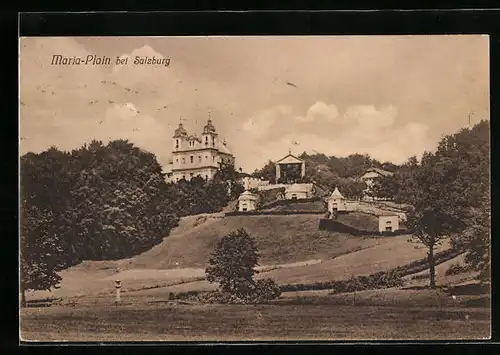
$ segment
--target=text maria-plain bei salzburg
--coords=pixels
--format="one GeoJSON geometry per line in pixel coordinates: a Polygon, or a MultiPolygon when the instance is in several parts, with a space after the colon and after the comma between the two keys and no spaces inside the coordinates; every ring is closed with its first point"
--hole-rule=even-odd
{"type": "MultiPolygon", "coordinates": [[[[115,60],[109,56],[103,56],[89,55],[80,57],[78,56],[66,56],[59,54],[52,55],[51,65],[89,65],[93,66],[108,65],[129,65],[129,56],[117,56],[115,60]]],[[[150,56],[135,56],[130,61],[131,64],[136,65],[163,66],[168,67],[170,64],[170,58],[150,56]]]]}

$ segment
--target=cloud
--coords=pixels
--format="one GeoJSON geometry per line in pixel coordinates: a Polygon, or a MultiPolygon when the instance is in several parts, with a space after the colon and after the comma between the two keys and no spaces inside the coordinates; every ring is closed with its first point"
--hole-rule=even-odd
{"type": "Polygon", "coordinates": [[[286,106],[279,106],[262,111],[243,122],[241,126],[242,130],[249,135],[256,138],[260,138],[266,135],[275,123],[282,123],[291,113],[290,107],[286,106]]]}
{"type": "Polygon", "coordinates": [[[334,104],[328,105],[321,101],[318,101],[310,107],[307,111],[305,116],[297,116],[296,119],[303,122],[313,122],[318,120],[333,121],[338,117],[339,113],[338,109],[334,104]]]}
{"type": "Polygon", "coordinates": [[[247,171],[251,171],[262,166],[268,159],[275,160],[281,158],[291,149],[296,155],[304,151],[311,153],[323,153],[328,155],[345,156],[356,153],[368,154],[374,158],[383,161],[390,161],[394,163],[403,163],[409,157],[413,155],[420,155],[424,150],[433,148],[433,144],[428,136],[428,126],[421,123],[414,122],[398,124],[398,109],[392,105],[385,106],[378,108],[373,105],[354,105],[348,108],[343,114],[339,114],[336,105],[322,102],[316,102],[308,108],[303,116],[298,115],[301,129],[287,129],[290,125],[290,115],[292,111],[290,107],[283,107],[267,110],[255,116],[257,120],[248,120],[245,125],[254,135],[247,137],[246,146],[258,146],[258,149],[247,149],[238,155],[239,161],[247,171]],[[288,114],[288,120],[278,120],[277,112],[288,114]],[[320,123],[321,129],[316,129],[320,123]]]}

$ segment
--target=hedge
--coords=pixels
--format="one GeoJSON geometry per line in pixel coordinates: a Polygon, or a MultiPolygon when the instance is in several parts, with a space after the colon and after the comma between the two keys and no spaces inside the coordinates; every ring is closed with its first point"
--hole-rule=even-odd
{"type": "MultiPolygon", "coordinates": [[[[344,292],[349,292],[369,289],[386,288],[400,286],[404,283],[402,277],[420,272],[429,268],[427,258],[423,258],[415,261],[403,266],[397,267],[386,272],[379,272],[366,276],[353,277],[347,280],[320,282],[312,284],[291,284],[280,286],[281,292],[294,291],[301,291],[318,290],[333,289],[335,293],[344,292]]],[[[448,249],[435,255],[435,261],[436,265],[453,258],[463,252],[452,249],[448,249]]]]}
{"type": "Polygon", "coordinates": [[[325,212],[321,210],[311,211],[298,210],[284,211],[263,211],[255,210],[253,211],[245,211],[247,212],[239,211],[227,212],[226,211],[225,216],[230,216],[251,215],[285,215],[306,214],[324,214],[325,212]]]}

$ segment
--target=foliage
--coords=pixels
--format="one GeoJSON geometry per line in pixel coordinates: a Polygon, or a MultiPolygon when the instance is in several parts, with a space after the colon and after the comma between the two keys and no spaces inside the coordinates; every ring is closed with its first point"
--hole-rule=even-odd
{"type": "Polygon", "coordinates": [[[433,257],[434,248],[442,239],[453,235],[456,248],[469,248],[468,263],[475,264],[478,269],[486,270],[489,258],[489,227],[488,200],[484,197],[489,195],[489,129],[486,121],[482,121],[471,129],[463,129],[456,134],[443,137],[435,153],[425,152],[419,165],[414,158],[406,164],[401,173],[403,177],[398,199],[412,206],[407,213],[407,224],[414,234],[414,239],[428,247],[428,255],[430,267],[430,285],[435,288],[435,275],[433,257]]]}
{"type": "Polygon", "coordinates": [[[491,277],[490,273],[491,265],[490,255],[491,251],[491,231],[490,227],[491,221],[491,206],[489,200],[485,198],[479,207],[474,207],[470,208],[465,230],[460,235],[453,238],[453,244],[455,248],[466,251],[465,262],[467,266],[466,269],[480,272],[480,280],[486,280],[491,277]]]}
{"type": "MultiPolygon", "coordinates": [[[[389,162],[381,163],[367,155],[359,154],[354,154],[344,157],[327,156],[321,153],[309,154],[304,152],[298,157],[305,160],[306,170],[306,176],[299,182],[313,182],[328,189],[332,190],[337,186],[346,197],[354,199],[361,198],[366,187],[364,182],[359,181],[359,177],[370,167],[375,167],[394,172],[398,170],[399,166],[389,162]]],[[[274,184],[275,172],[275,164],[270,161],[262,168],[251,174],[255,177],[269,180],[274,184]]]]}
{"type": "Polygon", "coordinates": [[[365,276],[357,276],[359,277],[352,276],[348,279],[329,282],[311,284],[303,285],[305,284],[285,285],[281,287],[281,292],[292,291],[319,290],[326,289],[332,289],[332,293],[339,293],[360,291],[364,290],[397,287],[404,286],[404,281],[400,273],[391,270],[387,272],[379,272],[365,276]]]}
{"type": "Polygon", "coordinates": [[[446,277],[447,276],[456,275],[463,273],[468,270],[464,267],[464,266],[458,263],[454,263],[456,264],[452,264],[445,272],[446,277]]]}
{"type": "Polygon", "coordinates": [[[253,177],[258,178],[269,181],[272,185],[273,184],[277,181],[275,181],[276,175],[276,167],[274,162],[270,161],[268,161],[268,162],[263,168],[255,170],[252,174],[253,177]]]}
{"type": "Polygon", "coordinates": [[[126,258],[143,252],[161,241],[177,223],[180,216],[219,211],[243,189],[236,183],[238,175],[232,166],[222,167],[213,182],[197,178],[177,184],[167,184],[154,154],[145,151],[124,140],[115,140],[106,145],[99,141],[95,141],[71,152],[63,152],[54,147],[40,154],[28,153],[21,157],[21,268],[22,288],[27,289],[47,289],[58,284],[59,279],[56,273],[62,268],[71,266],[83,260],[104,260],[126,258]]]}
{"type": "Polygon", "coordinates": [[[240,229],[222,238],[217,244],[209,260],[206,270],[207,280],[210,282],[219,282],[219,291],[216,297],[216,302],[227,303],[256,303],[273,299],[279,297],[280,293],[279,289],[272,279],[268,279],[256,281],[252,278],[256,272],[254,267],[258,265],[258,259],[259,255],[253,238],[244,230],[244,229],[240,229]]]}
{"type": "MultiPolygon", "coordinates": [[[[354,290],[368,289],[384,288],[389,287],[397,287],[403,285],[403,277],[420,272],[429,268],[429,263],[427,258],[416,260],[408,264],[394,268],[385,272],[383,271],[366,276],[361,276],[357,278],[353,277],[349,280],[341,280],[337,281],[321,282],[310,284],[291,284],[280,286],[281,292],[296,291],[319,290],[331,289],[338,290],[337,292],[350,292],[354,290]],[[354,286],[356,284],[359,286],[354,286]]],[[[442,263],[455,257],[460,253],[452,248],[435,254],[435,260],[436,264],[442,263]]]]}
{"type": "Polygon", "coordinates": [[[21,225],[20,242],[21,246],[20,255],[20,286],[22,294],[22,304],[25,305],[25,291],[30,289],[39,290],[49,290],[57,287],[62,278],[56,273],[65,267],[62,244],[58,234],[51,229],[53,218],[52,211],[39,209],[37,206],[32,205],[21,210],[21,217],[23,221],[21,225]]]}
{"type": "Polygon", "coordinates": [[[348,179],[343,179],[339,180],[338,188],[346,198],[354,200],[360,200],[363,196],[367,186],[365,182],[357,179],[346,178],[348,179]]]}
{"type": "Polygon", "coordinates": [[[386,199],[392,199],[398,194],[400,187],[400,181],[394,176],[385,176],[380,179],[376,180],[374,184],[370,188],[372,196],[379,198],[386,199]]]}
{"type": "Polygon", "coordinates": [[[238,295],[246,293],[253,281],[253,276],[255,272],[254,268],[257,264],[258,258],[258,252],[253,238],[242,228],[222,238],[217,244],[209,260],[209,264],[206,269],[207,280],[210,282],[218,282],[222,291],[238,295]]]}

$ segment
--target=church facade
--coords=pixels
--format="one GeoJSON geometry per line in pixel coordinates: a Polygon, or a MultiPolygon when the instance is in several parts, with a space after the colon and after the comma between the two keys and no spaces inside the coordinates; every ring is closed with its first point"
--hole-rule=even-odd
{"type": "Polygon", "coordinates": [[[222,164],[234,164],[235,160],[233,155],[227,147],[225,141],[220,141],[216,130],[210,118],[207,123],[203,128],[201,137],[189,134],[181,123],[175,131],[173,137],[172,160],[167,168],[167,177],[170,182],[177,182],[182,179],[189,180],[197,175],[207,180],[212,179],[222,164]]]}

